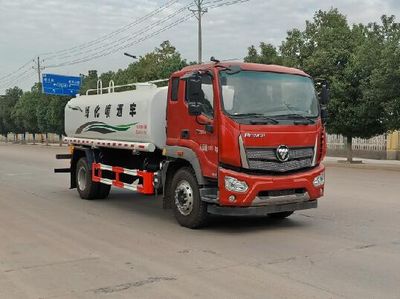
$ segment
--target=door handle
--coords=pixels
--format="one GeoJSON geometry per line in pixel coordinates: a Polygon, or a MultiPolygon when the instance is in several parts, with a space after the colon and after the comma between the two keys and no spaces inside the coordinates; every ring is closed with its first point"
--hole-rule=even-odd
{"type": "Polygon", "coordinates": [[[205,131],[212,134],[214,131],[213,125],[212,124],[208,124],[206,125],[205,126],[205,131]]]}

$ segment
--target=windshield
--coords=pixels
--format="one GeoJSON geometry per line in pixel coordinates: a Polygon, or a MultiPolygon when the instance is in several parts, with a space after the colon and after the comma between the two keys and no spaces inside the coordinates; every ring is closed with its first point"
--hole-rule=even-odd
{"type": "Polygon", "coordinates": [[[250,114],[262,115],[268,117],[291,116],[317,117],[319,112],[318,102],[316,96],[313,82],[310,78],[297,75],[283,74],[267,72],[249,71],[243,71],[233,74],[229,74],[225,71],[220,71],[220,77],[224,108],[227,113],[232,116],[236,116],[250,114]]]}

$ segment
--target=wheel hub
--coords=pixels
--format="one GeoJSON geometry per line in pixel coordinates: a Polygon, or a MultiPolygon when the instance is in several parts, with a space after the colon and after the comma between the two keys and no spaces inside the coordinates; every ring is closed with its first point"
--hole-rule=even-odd
{"type": "Polygon", "coordinates": [[[192,212],[193,208],[193,191],[190,185],[187,181],[184,180],[179,182],[175,190],[175,203],[179,211],[182,215],[187,216],[192,212]]]}
{"type": "Polygon", "coordinates": [[[81,167],[78,172],[78,186],[80,190],[84,190],[86,189],[87,181],[87,173],[85,168],[83,167],[81,167]]]}

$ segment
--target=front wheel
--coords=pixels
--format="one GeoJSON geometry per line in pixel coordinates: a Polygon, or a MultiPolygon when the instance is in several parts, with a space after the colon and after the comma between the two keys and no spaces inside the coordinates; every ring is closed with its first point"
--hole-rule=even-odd
{"type": "Polygon", "coordinates": [[[207,208],[207,204],[201,200],[197,180],[191,168],[186,167],[178,170],[173,177],[170,197],[173,201],[173,208],[175,217],[180,225],[189,228],[198,228],[205,225],[208,217],[207,208]]]}

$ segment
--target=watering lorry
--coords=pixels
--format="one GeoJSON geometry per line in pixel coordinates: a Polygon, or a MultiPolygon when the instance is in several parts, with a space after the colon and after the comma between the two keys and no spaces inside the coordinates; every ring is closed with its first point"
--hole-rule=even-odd
{"type": "Polygon", "coordinates": [[[84,199],[107,198],[111,186],[127,189],[147,195],[162,194],[163,207],[172,208],[179,225],[190,228],[196,228],[205,224],[209,215],[254,216],[287,217],[297,210],[317,208],[317,199],[324,195],[325,171],[322,162],[326,153],[326,138],[324,125],[327,115],[325,107],[329,98],[329,89],[326,82],[320,83],[317,94],[314,80],[301,70],[275,65],[215,61],[210,63],[189,66],[172,74],[166,87],[157,87],[158,81],[115,86],[111,81],[109,87],[103,88],[100,81],[97,88],[70,100],[65,107],[65,142],[69,144],[70,153],[56,158],[70,160],[70,166],[55,172],[70,172],[70,188],[77,188],[80,197],[84,199]]]}

